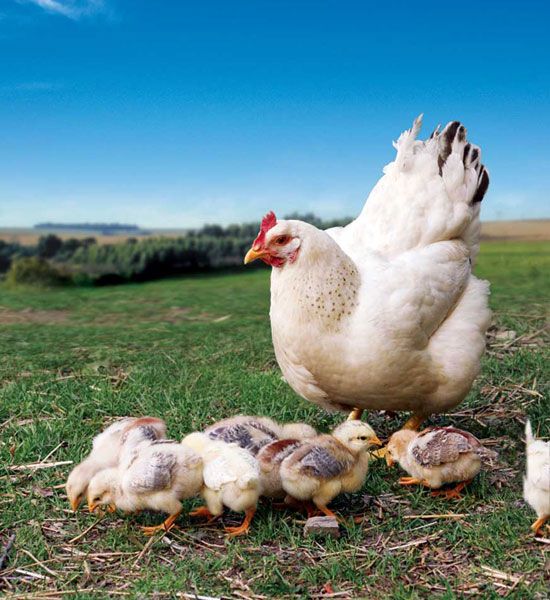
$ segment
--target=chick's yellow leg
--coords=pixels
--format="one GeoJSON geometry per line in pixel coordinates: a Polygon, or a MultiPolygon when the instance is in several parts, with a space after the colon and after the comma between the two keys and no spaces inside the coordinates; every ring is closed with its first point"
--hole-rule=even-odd
{"type": "Polygon", "coordinates": [[[428,482],[422,479],[420,479],[412,477],[401,477],[398,481],[399,484],[404,486],[417,485],[422,485],[428,487],[430,487],[429,486],[428,482]]]}
{"type": "Polygon", "coordinates": [[[443,496],[446,499],[461,499],[460,491],[472,480],[468,480],[463,482],[458,483],[454,488],[446,490],[436,490],[432,491],[431,495],[435,497],[443,496]]]}
{"type": "Polygon", "coordinates": [[[252,507],[254,508],[247,509],[245,513],[245,518],[241,526],[235,527],[226,527],[225,530],[229,535],[230,537],[234,537],[246,534],[249,530],[251,522],[254,516],[256,511],[256,507],[252,507]]]}
{"type": "Polygon", "coordinates": [[[176,513],[171,515],[161,524],[156,526],[142,527],[142,530],[145,535],[150,536],[159,531],[169,531],[173,526],[180,514],[181,510],[176,513]]]}
{"type": "Polygon", "coordinates": [[[203,517],[210,521],[214,520],[218,517],[212,513],[211,512],[208,508],[207,506],[202,506],[188,513],[190,517],[203,517]]]}
{"type": "Polygon", "coordinates": [[[404,425],[402,429],[418,430],[422,424],[425,420],[425,417],[422,416],[418,414],[413,414],[407,421],[404,425]]]}
{"type": "Polygon", "coordinates": [[[540,533],[546,521],[548,520],[549,516],[543,516],[539,518],[532,524],[531,528],[535,535],[540,535],[540,533]]]}
{"type": "Polygon", "coordinates": [[[338,516],[332,511],[327,507],[323,505],[317,505],[317,508],[326,516],[334,518],[338,520],[340,520],[338,516]]]}

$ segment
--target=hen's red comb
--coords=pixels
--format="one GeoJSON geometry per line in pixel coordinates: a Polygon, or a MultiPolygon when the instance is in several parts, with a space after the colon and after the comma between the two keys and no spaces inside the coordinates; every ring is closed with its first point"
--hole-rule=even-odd
{"type": "Polygon", "coordinates": [[[277,224],[277,220],[275,215],[273,211],[270,211],[263,217],[260,228],[260,231],[253,244],[253,247],[262,246],[265,240],[266,233],[277,224]]]}

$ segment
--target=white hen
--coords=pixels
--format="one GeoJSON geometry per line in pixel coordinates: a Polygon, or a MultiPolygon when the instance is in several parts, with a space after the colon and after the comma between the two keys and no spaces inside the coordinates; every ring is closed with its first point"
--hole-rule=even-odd
{"type": "Polygon", "coordinates": [[[546,521],[550,518],[550,442],[545,442],[541,440],[537,440],[533,435],[531,425],[527,420],[525,431],[526,435],[526,452],[527,456],[526,465],[526,474],[524,478],[523,490],[524,498],[529,505],[534,509],[538,517],[531,528],[537,535],[541,530],[546,521]]]}
{"type": "MultiPolygon", "coordinates": [[[[472,266],[479,248],[479,209],[489,181],[485,168],[480,163],[480,150],[466,141],[466,129],[457,122],[450,123],[440,134],[437,129],[427,142],[415,140],[421,125],[421,118],[396,141],[397,158],[384,169],[384,174],[371,193],[360,216],[346,227],[323,231],[298,220],[277,220],[272,212],[263,219],[260,232],[244,262],[260,258],[272,266],[270,315],[275,353],[287,383],[301,396],[328,409],[410,410],[415,414],[408,425],[416,428],[428,415],[449,410],[463,400],[477,375],[485,345],[485,333],[490,320],[488,283],[472,276],[472,266]]],[[[359,417],[361,410],[355,410],[352,416],[359,417]]]]}

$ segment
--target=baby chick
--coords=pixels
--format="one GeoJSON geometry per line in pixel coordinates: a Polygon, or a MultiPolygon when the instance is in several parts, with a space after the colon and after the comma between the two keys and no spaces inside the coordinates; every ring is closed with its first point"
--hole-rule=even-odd
{"type": "Polygon", "coordinates": [[[202,461],[199,455],[188,447],[172,440],[157,440],[137,445],[125,465],[102,470],[93,477],[88,486],[88,503],[91,513],[100,505],[113,505],[122,510],[129,513],[147,509],[165,512],[169,515],[164,522],[156,526],[143,528],[144,534],[151,535],[159,530],[167,531],[172,527],[182,510],[181,500],[192,497],[200,492],[203,483],[202,470],[202,461]]]}
{"type": "Polygon", "coordinates": [[[336,516],[327,506],[341,492],[354,492],[361,488],[365,480],[368,469],[369,457],[369,448],[375,445],[381,446],[381,442],[367,423],[355,420],[345,422],[336,427],[330,435],[320,435],[304,442],[283,459],[280,468],[280,475],[283,489],[291,498],[301,501],[312,501],[321,512],[328,516],[336,516]]]}
{"type": "Polygon", "coordinates": [[[280,439],[295,438],[299,439],[316,436],[317,432],[309,425],[301,423],[280,424],[270,418],[259,416],[238,415],[217,422],[205,429],[205,433],[212,439],[220,440],[229,443],[234,443],[256,455],[261,448],[267,444],[280,439]]]}
{"type": "Polygon", "coordinates": [[[276,499],[284,498],[286,494],[283,487],[280,472],[280,468],[283,460],[304,443],[298,439],[285,439],[272,442],[262,447],[256,456],[259,464],[263,496],[276,499]]]}
{"type": "Polygon", "coordinates": [[[536,513],[538,518],[531,527],[537,536],[540,533],[545,523],[550,517],[550,442],[545,442],[541,440],[537,440],[533,435],[531,425],[527,420],[525,429],[526,439],[526,474],[523,481],[523,493],[525,501],[531,506],[536,513]]]}
{"type": "Polygon", "coordinates": [[[225,530],[232,536],[241,535],[247,533],[255,513],[261,490],[259,465],[257,459],[248,451],[235,444],[212,439],[205,433],[195,432],[187,436],[182,440],[182,444],[192,449],[202,458],[204,466],[203,471],[204,484],[201,493],[206,503],[206,507],[202,507],[189,514],[193,516],[217,517],[222,514],[224,505],[234,512],[245,512],[245,519],[240,527],[226,527],[225,530]]]}
{"type": "Polygon", "coordinates": [[[386,458],[389,467],[396,461],[410,476],[399,479],[400,485],[412,485],[419,484],[435,489],[449,483],[458,483],[452,490],[434,491],[432,495],[442,495],[448,498],[460,498],[460,492],[480,471],[483,460],[491,461],[498,457],[496,453],[485,448],[478,439],[468,432],[450,427],[434,427],[419,432],[408,429],[402,429],[393,434],[388,442],[386,458]]]}
{"type": "Polygon", "coordinates": [[[132,431],[132,445],[144,440],[162,439],[166,437],[166,425],[163,420],[152,417],[128,417],[117,420],[93,439],[91,453],[70,472],[66,485],[66,492],[72,508],[75,512],[86,495],[88,485],[93,476],[101,470],[117,466],[121,452],[128,436],[132,431]]]}

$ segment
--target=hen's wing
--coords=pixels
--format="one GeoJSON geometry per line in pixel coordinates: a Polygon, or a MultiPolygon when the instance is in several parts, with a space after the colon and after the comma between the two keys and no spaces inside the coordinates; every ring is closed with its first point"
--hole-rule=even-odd
{"type": "Polygon", "coordinates": [[[416,140],[422,120],[421,116],[416,119],[411,129],[403,133],[394,145],[397,150],[396,160],[384,168],[384,174],[372,190],[360,215],[346,227],[330,229],[326,231],[358,265],[366,252],[375,252],[387,257],[393,257],[408,250],[451,239],[462,239],[468,247],[473,262],[479,247],[479,205],[489,185],[488,173],[480,161],[481,154],[479,148],[467,142],[465,127],[456,121],[449,123],[440,134],[437,128],[427,141],[416,140]]]}

